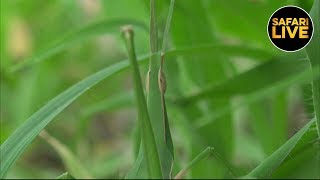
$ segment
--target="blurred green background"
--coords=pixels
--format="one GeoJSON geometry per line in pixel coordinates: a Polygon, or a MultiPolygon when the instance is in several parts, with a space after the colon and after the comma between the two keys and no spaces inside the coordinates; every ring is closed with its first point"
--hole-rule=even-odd
{"type": "MultiPolygon", "coordinates": [[[[287,80],[279,81],[273,71],[280,72],[287,66],[258,70],[258,77],[254,72],[246,82],[228,81],[273,59],[271,57],[284,54],[270,44],[266,31],[267,22],[271,14],[280,7],[287,4],[295,4],[309,12],[312,6],[313,0],[292,0],[288,1],[270,0],[229,0],[177,0],[172,21],[169,49],[227,44],[253,47],[269,56],[259,54],[252,57],[232,56],[223,51],[206,51],[196,54],[192,53],[170,58],[166,62],[166,70],[168,85],[167,95],[168,101],[169,117],[175,150],[176,169],[180,169],[206,147],[211,146],[238,171],[243,175],[256,166],[295,133],[313,116],[310,81],[293,80],[288,86],[278,88],[287,80]],[[226,84],[226,90],[232,82],[241,91],[225,98],[220,98],[219,92],[215,94],[207,94],[204,98],[182,105],[171,99],[184,97],[215,85],[226,84]],[[261,82],[269,77],[276,82],[265,87],[261,82]],[[258,88],[245,87],[243,82],[258,88]],[[268,90],[268,86],[277,88],[275,91],[268,90]]],[[[47,48],[67,35],[92,24],[111,21],[123,21],[123,25],[138,22],[149,28],[149,2],[144,0],[53,0],[49,1],[37,0],[1,0],[1,41],[1,107],[1,138],[1,145],[17,127],[51,99],[72,85],[103,68],[127,58],[119,26],[114,26],[101,35],[91,37],[84,41],[80,41],[41,62],[33,64],[21,70],[12,72],[11,68],[18,64],[26,62],[29,58],[47,48]]],[[[132,137],[136,121],[136,111],[133,101],[131,72],[124,71],[97,85],[75,101],[46,127],[46,131],[61,142],[74,154],[93,177],[102,178],[121,178],[127,173],[134,161],[132,137]]],[[[37,138],[8,173],[8,178],[53,178],[66,171],[62,158],[44,139],[37,138]]],[[[280,168],[273,177],[315,177],[316,167],[310,159],[315,155],[311,153],[294,158],[299,163],[291,163],[280,168]]],[[[223,164],[211,158],[202,162],[191,170],[187,177],[232,177],[223,164]]],[[[134,28],[137,56],[149,53],[149,33],[142,28],[134,28]]],[[[169,1],[160,1],[158,14],[160,33],[163,32],[169,1]]],[[[140,65],[143,79],[147,70],[147,65],[140,65]]],[[[295,78],[296,73],[292,73],[287,76],[295,78]]]]}

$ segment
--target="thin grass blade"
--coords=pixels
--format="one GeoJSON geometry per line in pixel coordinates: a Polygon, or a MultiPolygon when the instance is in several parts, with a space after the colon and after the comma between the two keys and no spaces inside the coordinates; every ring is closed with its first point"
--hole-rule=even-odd
{"type": "Polygon", "coordinates": [[[144,23],[135,20],[129,19],[115,19],[113,20],[106,20],[90,25],[66,35],[60,39],[53,42],[48,47],[38,51],[35,55],[14,66],[10,70],[11,72],[15,72],[35,64],[47,59],[52,56],[70,47],[76,43],[81,43],[91,38],[108,33],[112,33],[117,32],[120,27],[126,24],[130,24],[147,32],[149,30],[144,23]]]}
{"type": "Polygon", "coordinates": [[[251,178],[251,177],[258,178],[266,178],[270,176],[274,172],[276,168],[278,168],[285,159],[297,144],[301,138],[308,130],[310,126],[314,123],[316,123],[314,119],[309,122],[292,137],[284,144],[277,150],[259,165],[246,176],[246,177],[251,178]]]}
{"type": "Polygon", "coordinates": [[[66,168],[75,178],[80,179],[92,179],[92,177],[87,170],[82,164],[79,159],[77,159],[73,153],[63,144],[55,138],[45,131],[43,131],[40,133],[40,137],[47,141],[52,147],[59,155],[63,161],[64,164],[66,168]]]}
{"type": "Polygon", "coordinates": [[[247,94],[251,93],[260,89],[261,90],[271,85],[272,84],[281,82],[282,80],[293,76],[297,76],[305,71],[309,69],[306,59],[292,59],[288,58],[284,59],[280,57],[278,57],[273,60],[269,61],[265,63],[236,76],[228,80],[217,85],[212,86],[208,86],[208,87],[187,97],[179,99],[176,101],[186,102],[190,102],[199,100],[206,97],[222,97],[226,98],[235,95],[240,95],[247,94]],[[268,72],[273,72],[273,76],[264,76],[264,74],[270,73],[268,72]]]}
{"type": "Polygon", "coordinates": [[[62,174],[55,179],[75,179],[75,178],[71,176],[68,172],[66,172],[62,174]]]}
{"type": "Polygon", "coordinates": [[[0,178],[5,178],[8,170],[33,140],[54,118],[57,115],[75,100],[82,94],[102,80],[123,70],[129,66],[128,62],[124,61],[106,68],[90,76],[76,84],[71,87],[53,99],[35,113],[27,120],[13,132],[13,133],[0,147],[0,151],[1,161],[0,165],[1,169],[0,174],[0,178]]]}
{"type": "MultiPolygon", "coordinates": [[[[33,140],[54,118],[57,115],[62,111],[82,94],[98,83],[104,79],[113,75],[128,68],[130,64],[126,61],[123,61],[103,69],[79,82],[60,94],[54,98],[34,114],[19,127],[15,130],[13,134],[0,146],[0,153],[1,159],[0,168],[0,178],[4,178],[6,175],[8,170],[27,147],[33,140]]],[[[168,53],[167,56],[171,56],[182,55],[189,50],[178,50],[173,50],[168,53]]],[[[148,55],[144,55],[139,57],[139,61],[145,62],[152,56],[148,55]]]]}
{"type": "Polygon", "coordinates": [[[182,179],[187,174],[189,170],[199,162],[203,160],[209,156],[211,155],[215,156],[215,158],[225,166],[226,166],[227,170],[228,168],[230,172],[234,177],[238,176],[236,174],[231,167],[230,163],[229,163],[220,156],[213,147],[208,147],[198,155],[184,168],[175,176],[175,179],[182,179]]]}
{"type": "MultiPolygon", "coordinates": [[[[313,37],[311,41],[306,48],[306,51],[311,64],[313,73],[315,74],[319,74],[320,72],[320,50],[319,52],[320,46],[320,0],[314,0],[314,2],[312,8],[310,12],[310,15],[313,21],[314,25],[314,32],[313,37]]],[[[318,130],[318,134],[320,139],[320,78],[314,78],[312,84],[313,97],[314,109],[318,130]]]]}

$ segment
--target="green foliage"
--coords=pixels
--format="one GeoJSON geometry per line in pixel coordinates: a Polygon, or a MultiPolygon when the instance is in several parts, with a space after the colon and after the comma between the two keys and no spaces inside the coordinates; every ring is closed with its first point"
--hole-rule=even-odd
{"type": "Polygon", "coordinates": [[[51,120],[67,106],[75,100],[79,96],[91,87],[103,79],[114,74],[118,72],[128,65],[126,62],[121,62],[105,69],[89,77],[65,91],[51,101],[32,116],[23,124],[2,144],[0,148],[1,156],[1,170],[0,177],[4,178],[8,170],[19,156],[31,142],[51,120]]]}
{"type": "Polygon", "coordinates": [[[131,26],[125,26],[122,30],[123,35],[125,40],[126,47],[128,52],[129,59],[132,67],[133,67],[133,73],[135,89],[135,93],[138,110],[139,131],[141,132],[141,139],[143,146],[143,152],[144,152],[147,164],[146,164],[148,171],[148,177],[153,178],[162,178],[162,171],[160,163],[158,151],[153,130],[152,128],[148,110],[147,107],[146,100],[142,86],[142,83],[140,75],[140,71],[138,65],[137,59],[136,58],[133,38],[134,34],[131,26]]]}
{"type": "MultiPolygon", "coordinates": [[[[319,0],[315,0],[312,8],[310,12],[310,16],[312,17],[314,25],[314,32],[313,37],[307,48],[306,47],[307,54],[311,64],[313,73],[315,74],[319,74],[320,72],[320,62],[319,60],[320,54],[319,50],[320,46],[319,41],[320,43],[320,2],[319,0]]],[[[314,110],[316,118],[318,129],[318,133],[320,138],[320,78],[318,77],[314,77],[312,84],[313,98],[314,106],[314,110]]]]}
{"type": "Polygon", "coordinates": [[[22,69],[35,63],[37,63],[48,58],[49,57],[62,51],[75,44],[96,36],[112,32],[117,32],[121,25],[126,24],[131,24],[144,30],[147,31],[147,28],[143,23],[132,20],[120,19],[122,20],[107,20],[82,28],[79,30],[69,34],[59,40],[57,40],[45,49],[41,50],[33,56],[28,59],[23,63],[16,65],[10,69],[14,72],[22,69]]]}
{"type": "Polygon", "coordinates": [[[303,135],[307,132],[314,121],[315,120],[312,120],[297,133],[291,138],[282,146],[264,161],[257,167],[245,177],[264,178],[266,178],[270,176],[273,172],[284,160],[289,154],[296,145],[303,135]]]}
{"type": "Polygon", "coordinates": [[[0,111],[1,115],[0,178],[42,178],[55,177],[59,179],[92,178],[247,178],[319,178],[320,154],[319,144],[320,90],[320,0],[260,1],[174,1],[146,0],[130,1],[37,1],[28,4],[23,0],[0,1],[1,89],[0,111]],[[294,53],[280,52],[271,44],[265,31],[267,21],[275,9],[287,4],[295,4],[310,12],[314,25],[313,39],[305,49],[294,53]],[[43,140],[37,141],[39,136],[50,144],[50,150],[43,140]],[[119,31],[123,27],[124,43],[119,31]]]}

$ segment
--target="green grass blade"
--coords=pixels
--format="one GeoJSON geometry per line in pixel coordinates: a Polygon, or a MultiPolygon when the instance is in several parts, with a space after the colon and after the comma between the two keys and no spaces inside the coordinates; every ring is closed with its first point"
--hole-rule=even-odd
{"type": "Polygon", "coordinates": [[[1,161],[0,165],[1,169],[0,174],[0,178],[4,178],[6,176],[7,172],[12,165],[27,147],[38,134],[44,129],[46,125],[50,123],[56,115],[57,115],[82,94],[96,84],[106,78],[127,68],[129,64],[125,61],[121,62],[106,68],[90,76],[76,84],[59,95],[53,99],[49,102],[43,107],[34,114],[20,126],[16,129],[12,135],[1,145],[0,149],[1,161]]]}
{"type": "Polygon", "coordinates": [[[174,8],[175,0],[171,0],[170,3],[168,15],[165,28],[163,37],[162,48],[161,52],[164,53],[166,52],[167,45],[168,43],[168,39],[170,35],[170,30],[171,24],[173,13],[174,8]]]}
{"type": "Polygon", "coordinates": [[[172,163],[173,159],[172,155],[165,141],[165,132],[164,134],[165,127],[163,122],[164,116],[162,109],[162,100],[158,84],[158,71],[160,67],[160,56],[156,53],[160,51],[158,33],[156,10],[157,10],[156,3],[154,0],[150,0],[150,50],[152,55],[149,62],[149,69],[147,77],[147,100],[148,108],[152,124],[152,126],[155,136],[158,150],[159,150],[163,178],[171,178],[172,163]]]}
{"type": "Polygon", "coordinates": [[[88,118],[93,115],[97,113],[102,112],[108,110],[110,111],[120,109],[120,108],[131,107],[133,104],[133,98],[134,100],[133,92],[129,91],[131,92],[126,92],[118,94],[115,95],[111,97],[101,101],[88,106],[84,108],[81,112],[80,116],[83,118],[88,118]]]}
{"type": "Polygon", "coordinates": [[[150,50],[152,54],[153,54],[159,51],[158,36],[157,18],[156,15],[156,4],[154,0],[150,0],[150,40],[149,38],[150,44],[150,50]]]}
{"type": "Polygon", "coordinates": [[[150,178],[162,178],[162,173],[160,161],[156,143],[154,136],[154,134],[151,123],[142,85],[138,64],[135,53],[133,38],[133,31],[130,26],[125,26],[127,27],[123,27],[123,34],[130,62],[133,67],[133,71],[134,83],[135,90],[136,102],[138,106],[138,117],[139,127],[141,134],[141,139],[146,159],[148,172],[150,178]]]}
{"type": "Polygon", "coordinates": [[[236,174],[231,167],[230,163],[229,163],[220,156],[213,147],[208,147],[198,155],[184,168],[175,176],[175,179],[182,179],[187,173],[191,168],[201,161],[206,158],[210,155],[212,155],[216,157],[218,161],[219,161],[229,170],[231,174],[235,177],[237,176],[236,174]]]}
{"type": "MultiPolygon", "coordinates": [[[[230,112],[232,112],[242,107],[250,105],[266,97],[270,97],[279,92],[290,87],[291,86],[299,84],[308,83],[312,80],[313,75],[311,71],[311,70],[306,68],[305,71],[302,72],[290,77],[285,78],[279,82],[272,84],[268,85],[268,87],[260,90],[261,89],[256,89],[246,95],[243,94],[246,100],[243,103],[242,101],[236,104],[234,104],[230,107],[231,106],[224,106],[219,108],[215,110],[211,113],[207,115],[208,117],[201,118],[195,126],[200,127],[205,126],[214,121],[220,117],[225,115],[230,112]]],[[[210,97],[220,98],[219,97],[219,95],[214,95],[210,97]]],[[[233,95],[237,95],[236,91],[233,95]]],[[[320,74],[318,74],[317,77],[320,77],[320,74]]],[[[254,122],[257,123],[259,122],[254,122]]],[[[266,133],[268,132],[267,130],[266,133]]]]}
{"type": "Polygon", "coordinates": [[[160,51],[159,43],[158,30],[157,23],[158,25],[158,20],[156,16],[157,14],[156,10],[159,10],[156,6],[156,1],[152,0],[150,2],[150,48],[151,54],[154,54],[150,58],[149,64],[149,68],[147,80],[147,95],[148,107],[152,124],[153,129],[156,137],[157,146],[159,150],[162,172],[164,178],[171,178],[171,174],[173,158],[173,154],[170,150],[167,143],[170,140],[164,140],[167,139],[165,133],[169,134],[170,132],[165,125],[164,121],[165,115],[162,111],[163,111],[162,102],[162,97],[159,89],[158,80],[158,73],[160,66],[160,55],[155,53],[160,51]]]}
{"type": "Polygon", "coordinates": [[[136,27],[140,28],[146,31],[149,29],[141,22],[135,20],[125,19],[117,19],[115,20],[106,20],[90,25],[71,33],[66,35],[62,38],[52,43],[48,47],[41,50],[31,57],[25,60],[21,63],[14,66],[10,69],[11,72],[15,72],[32,65],[36,63],[40,62],[60,52],[70,47],[76,43],[80,43],[93,37],[107,33],[115,32],[118,33],[118,28],[125,24],[131,24],[136,27]]]}
{"type": "MultiPolygon", "coordinates": [[[[128,68],[130,64],[126,61],[124,61],[106,68],[105,68],[81,81],[59,95],[53,99],[46,105],[34,114],[24,123],[18,128],[15,131],[1,146],[0,149],[1,161],[0,165],[1,169],[0,174],[0,178],[4,178],[7,172],[12,165],[26,148],[32,141],[41,131],[45,126],[51,122],[56,115],[57,115],[76,99],[78,97],[86,91],[102,80],[116,73],[128,68]]],[[[184,50],[173,50],[166,54],[170,56],[182,55],[188,51],[188,49],[184,50]]],[[[142,62],[146,62],[150,56],[145,54],[144,56],[140,56],[139,60],[142,62]]]]}
{"type": "MultiPolygon", "coordinates": [[[[260,48],[252,47],[247,45],[237,44],[227,44],[216,42],[218,43],[212,44],[204,44],[195,46],[185,47],[179,47],[178,49],[174,49],[172,50],[176,53],[182,53],[189,56],[192,55],[205,55],[222,54],[228,57],[244,57],[249,58],[255,60],[270,60],[276,54],[267,51],[260,48]]],[[[167,52],[166,53],[167,56],[171,54],[171,50],[167,52]]]]}
{"type": "Polygon", "coordinates": [[[62,174],[57,177],[56,179],[75,179],[75,178],[71,176],[68,172],[66,172],[62,174]]]}
{"type": "MultiPolygon", "coordinates": [[[[314,33],[311,41],[307,47],[306,46],[306,51],[311,64],[313,74],[319,74],[320,72],[320,50],[319,52],[320,46],[320,0],[314,0],[314,1],[310,14],[314,24],[314,33]]],[[[313,101],[315,116],[317,128],[318,136],[320,139],[320,77],[313,79],[312,85],[313,101]]],[[[320,167],[320,151],[317,151],[316,157],[317,161],[316,167],[319,169],[320,167]]],[[[320,174],[318,170],[317,178],[320,178],[320,174]]],[[[317,148],[320,149],[320,143],[318,143],[317,148]]]]}
{"type": "Polygon", "coordinates": [[[207,148],[197,156],[184,168],[175,176],[175,179],[182,179],[192,167],[200,161],[201,161],[207,157],[212,153],[213,150],[214,152],[214,148],[210,147],[207,148]]]}
{"type": "MultiPolygon", "coordinates": [[[[287,130],[288,129],[287,105],[286,101],[287,97],[287,91],[282,90],[281,92],[275,93],[269,91],[270,93],[266,98],[260,98],[261,100],[254,103],[249,106],[250,112],[250,124],[253,129],[254,134],[257,139],[259,143],[263,148],[263,151],[267,157],[269,155],[272,153],[285,142],[286,142],[288,133],[287,130]],[[270,129],[274,130],[270,135],[270,129]],[[268,102],[268,104],[265,103],[268,102]]],[[[297,77],[292,81],[288,80],[283,80],[282,84],[286,84],[288,82],[292,82],[296,85],[299,81],[297,77]]],[[[276,89],[281,85],[277,87],[277,82],[269,88],[276,89]]],[[[268,88],[264,88],[262,91],[268,90],[268,88]]],[[[312,79],[312,74],[309,73],[309,74],[312,79]]],[[[245,101],[251,101],[249,99],[245,101]]],[[[295,77],[299,76],[294,76],[295,77]]]]}
{"type": "Polygon", "coordinates": [[[40,137],[41,137],[49,143],[52,147],[59,155],[63,161],[64,164],[66,168],[75,178],[80,179],[91,179],[92,177],[89,173],[85,167],[83,167],[81,162],[75,156],[65,145],[60,142],[55,138],[50,135],[45,131],[43,131],[40,133],[40,137]]]}
{"type": "MultiPolygon", "coordinates": [[[[299,171],[304,171],[302,167],[306,167],[315,166],[317,167],[313,167],[313,169],[319,169],[316,165],[318,160],[315,156],[319,150],[317,147],[318,139],[318,134],[317,130],[316,123],[313,123],[308,130],[283,162],[279,168],[272,174],[272,178],[282,179],[285,178],[292,177],[297,178],[304,177],[304,173],[299,177],[295,176],[297,172],[299,175],[299,171]]],[[[309,176],[308,178],[315,179],[317,178],[316,173],[319,170],[316,170],[313,176],[309,176]]]]}
{"type": "MultiPolygon", "coordinates": [[[[12,67],[10,69],[11,72],[15,72],[41,62],[58,53],[72,46],[74,43],[83,41],[90,38],[90,37],[100,35],[109,31],[106,30],[102,32],[103,28],[109,27],[107,23],[113,24],[114,22],[114,27],[111,29],[118,29],[122,25],[130,22],[130,23],[135,25],[135,27],[139,27],[145,29],[144,24],[139,24],[139,22],[133,23],[129,21],[109,21],[103,22],[92,25],[85,28],[74,33],[72,33],[57,41],[47,48],[41,50],[31,57],[23,62],[12,67]],[[83,34],[81,37],[81,32],[83,34]],[[105,25],[106,27],[102,26],[105,25]]],[[[269,52],[262,49],[253,47],[240,45],[220,44],[211,45],[207,44],[205,45],[201,45],[188,47],[184,47],[172,49],[166,52],[166,56],[170,56],[180,54],[190,55],[205,54],[222,53],[230,57],[235,56],[247,57],[252,59],[263,60],[269,59],[274,55],[269,52]]],[[[155,51],[156,54],[159,51],[155,51]]]]}
{"type": "Polygon", "coordinates": [[[210,86],[186,98],[178,99],[178,101],[185,102],[196,101],[206,97],[224,97],[224,98],[236,95],[242,95],[252,93],[252,92],[266,88],[271,85],[279,82],[283,82],[282,80],[288,78],[292,76],[299,75],[299,73],[303,72],[309,67],[307,61],[303,59],[291,59],[287,58],[285,59],[279,58],[274,59],[265,63],[249,70],[230,79],[217,85],[210,86]],[[269,72],[273,72],[273,76],[266,76],[264,75],[269,73],[269,72]]]}
{"type": "MultiPolygon", "coordinates": [[[[166,77],[164,71],[165,52],[166,52],[168,42],[167,42],[170,35],[170,29],[173,12],[174,8],[175,0],[171,0],[170,3],[168,15],[164,33],[163,38],[161,54],[161,61],[160,68],[158,73],[158,82],[161,96],[163,117],[165,142],[168,149],[170,153],[171,157],[165,157],[169,160],[168,161],[169,164],[171,160],[171,168],[173,165],[174,153],[173,140],[172,140],[170,128],[169,123],[165,98],[165,93],[167,88],[166,77]],[[159,78],[163,79],[159,82],[159,78]],[[159,77],[160,75],[163,77],[159,77]]],[[[171,171],[170,173],[169,177],[170,175],[171,177],[171,171]]]]}
{"type": "Polygon", "coordinates": [[[148,168],[147,165],[146,160],[144,156],[145,153],[140,142],[140,147],[137,158],[136,159],[132,168],[128,173],[125,178],[128,179],[147,179],[148,177],[148,173],[146,169],[148,168]]]}
{"type": "Polygon", "coordinates": [[[275,169],[279,167],[292,150],[297,144],[303,135],[307,132],[309,128],[315,121],[316,120],[312,120],[309,122],[284,144],[277,150],[247,175],[246,177],[262,178],[266,178],[270,176],[274,171],[275,169]]]}
{"type": "MultiPolygon", "coordinates": [[[[312,40],[306,48],[307,53],[311,64],[313,73],[317,74],[320,73],[320,50],[319,52],[320,46],[320,1],[318,0],[314,0],[314,3],[310,12],[310,15],[313,21],[314,25],[314,32],[312,40]]],[[[318,130],[318,134],[320,138],[320,78],[314,78],[313,82],[312,83],[313,97],[314,109],[318,130]]]]}

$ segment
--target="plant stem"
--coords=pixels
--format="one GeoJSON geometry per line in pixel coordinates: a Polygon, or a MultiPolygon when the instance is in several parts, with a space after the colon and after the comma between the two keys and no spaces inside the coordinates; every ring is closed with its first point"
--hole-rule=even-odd
{"type": "Polygon", "coordinates": [[[131,26],[124,26],[122,30],[130,62],[133,67],[134,84],[136,96],[136,101],[138,104],[138,119],[140,126],[139,128],[141,132],[142,141],[146,158],[149,176],[151,178],[162,178],[162,173],[159,156],[153,131],[144,94],[141,80],[140,73],[137,61],[134,47],[133,36],[134,35],[131,26]]]}
{"type": "MultiPolygon", "coordinates": [[[[318,78],[319,79],[314,79],[312,84],[313,98],[314,108],[316,119],[317,128],[319,139],[320,137],[320,100],[320,79],[318,78]]],[[[313,74],[318,74],[320,73],[319,66],[317,66],[318,68],[313,68],[313,74]]]]}
{"type": "Polygon", "coordinates": [[[191,168],[196,164],[210,155],[214,149],[213,147],[208,147],[196,157],[184,168],[175,176],[175,179],[182,179],[191,168]]]}
{"type": "Polygon", "coordinates": [[[224,165],[229,171],[232,175],[234,177],[238,177],[238,173],[234,171],[230,163],[221,157],[217,151],[212,147],[208,147],[197,156],[184,168],[175,176],[175,179],[179,179],[183,178],[190,169],[202,160],[209,156],[210,155],[214,155],[214,157],[224,165]]]}
{"type": "Polygon", "coordinates": [[[169,31],[170,29],[173,12],[175,0],[171,0],[168,14],[164,33],[163,37],[162,48],[160,55],[160,67],[158,71],[158,83],[161,96],[161,103],[163,120],[164,128],[164,139],[167,146],[172,156],[172,160],[174,157],[173,143],[172,141],[169,123],[166,107],[165,94],[167,87],[166,78],[164,70],[164,64],[167,41],[169,36],[169,31]]]}
{"type": "Polygon", "coordinates": [[[175,0],[171,0],[170,4],[169,9],[168,15],[165,28],[163,37],[162,48],[161,53],[164,54],[166,50],[168,38],[170,36],[169,33],[170,30],[172,17],[174,8],[175,0]]]}
{"type": "Polygon", "coordinates": [[[320,78],[316,75],[320,74],[320,53],[319,48],[320,50],[320,43],[319,45],[320,39],[320,0],[314,0],[314,2],[311,10],[310,13],[309,13],[313,20],[314,26],[314,33],[312,38],[310,42],[306,48],[306,52],[311,65],[312,71],[314,76],[313,77],[312,87],[313,95],[313,99],[314,109],[317,127],[319,139],[320,137],[320,78]]]}
{"type": "Polygon", "coordinates": [[[167,120],[166,117],[166,112],[164,98],[163,94],[160,89],[159,84],[159,72],[160,64],[159,47],[158,30],[157,26],[156,5],[156,0],[150,0],[150,48],[151,54],[149,66],[149,70],[147,76],[147,100],[148,108],[152,123],[152,127],[155,134],[156,141],[158,149],[160,153],[160,158],[161,166],[163,174],[163,178],[171,178],[172,167],[173,163],[173,155],[172,151],[173,147],[171,137],[168,130],[168,123],[163,123],[167,120]]]}

